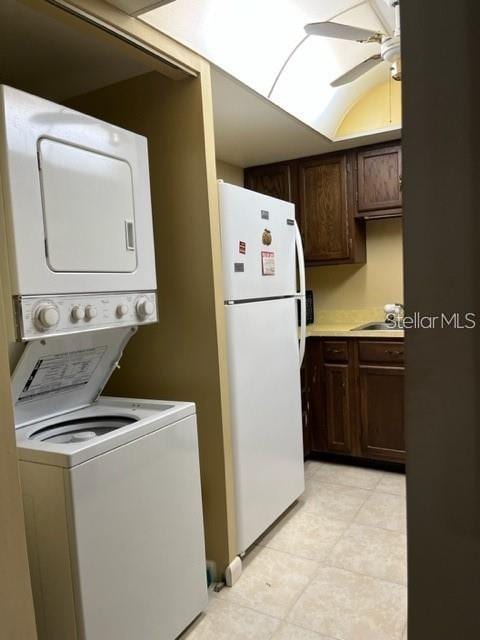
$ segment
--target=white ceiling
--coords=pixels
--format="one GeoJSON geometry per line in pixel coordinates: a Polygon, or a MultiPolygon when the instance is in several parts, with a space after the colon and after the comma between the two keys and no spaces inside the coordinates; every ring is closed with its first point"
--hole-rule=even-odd
{"type": "MultiPolygon", "coordinates": [[[[385,32],[391,31],[393,24],[393,10],[382,0],[176,0],[175,2],[143,14],[141,19],[190,47],[264,97],[268,96],[278,73],[290,53],[305,35],[304,28],[305,23],[332,19],[336,21],[385,32]]],[[[344,115],[364,93],[387,78],[388,70],[387,65],[380,65],[357,81],[336,89],[330,88],[330,82],[351,67],[378,51],[378,45],[343,41],[311,36],[297,51],[284,70],[271,96],[272,101],[313,128],[332,139],[344,115]]]]}
{"type": "Polygon", "coordinates": [[[397,139],[400,133],[398,129],[373,132],[354,139],[332,141],[315,130],[218,68],[212,68],[213,102],[215,126],[215,137],[217,158],[234,165],[245,167],[329,152],[358,145],[397,139]]]}

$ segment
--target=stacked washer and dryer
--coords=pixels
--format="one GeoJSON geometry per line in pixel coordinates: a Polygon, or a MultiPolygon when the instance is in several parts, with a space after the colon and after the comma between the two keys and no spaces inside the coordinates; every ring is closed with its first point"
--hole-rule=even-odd
{"type": "Polygon", "coordinates": [[[173,640],[205,608],[207,600],[204,540],[195,406],[191,403],[101,397],[103,388],[120,360],[124,347],[140,326],[157,321],[156,278],[146,138],[42,99],[2,85],[0,89],[0,166],[12,310],[17,328],[17,339],[26,345],[12,376],[18,456],[23,492],[30,566],[39,640],[173,640]]]}

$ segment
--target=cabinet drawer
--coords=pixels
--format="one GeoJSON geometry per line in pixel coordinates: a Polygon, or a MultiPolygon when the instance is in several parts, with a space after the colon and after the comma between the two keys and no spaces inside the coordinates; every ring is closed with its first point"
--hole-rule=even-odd
{"type": "Polygon", "coordinates": [[[327,362],[348,362],[348,345],[346,341],[324,341],[324,360],[327,362]]]}
{"type": "Polygon", "coordinates": [[[403,342],[387,342],[365,341],[359,341],[359,360],[362,362],[385,363],[404,363],[404,346],[403,342]]]}

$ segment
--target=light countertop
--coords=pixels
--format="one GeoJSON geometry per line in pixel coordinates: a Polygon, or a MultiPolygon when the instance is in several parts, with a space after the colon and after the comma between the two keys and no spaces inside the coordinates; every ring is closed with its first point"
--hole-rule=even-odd
{"type": "Polygon", "coordinates": [[[306,333],[307,337],[357,338],[377,338],[404,339],[404,330],[359,330],[357,331],[351,330],[360,325],[357,324],[339,323],[316,323],[306,326],[306,333]]]}
{"type": "Polygon", "coordinates": [[[354,331],[355,328],[370,322],[375,322],[384,321],[384,313],[382,308],[374,308],[370,309],[361,309],[325,310],[317,311],[315,315],[315,323],[306,326],[306,331],[307,337],[360,338],[381,338],[400,339],[404,338],[404,330],[362,330],[354,331]]]}

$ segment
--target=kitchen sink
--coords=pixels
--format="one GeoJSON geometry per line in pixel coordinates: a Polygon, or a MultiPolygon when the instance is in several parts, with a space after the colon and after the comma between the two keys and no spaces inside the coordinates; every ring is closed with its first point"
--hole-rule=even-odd
{"type": "Polygon", "coordinates": [[[384,322],[372,322],[354,328],[352,331],[367,330],[398,330],[402,328],[397,324],[388,323],[384,322]]]}

